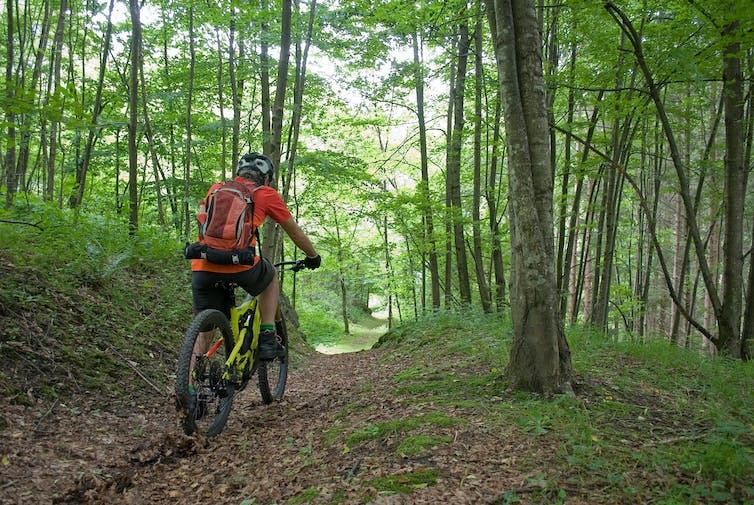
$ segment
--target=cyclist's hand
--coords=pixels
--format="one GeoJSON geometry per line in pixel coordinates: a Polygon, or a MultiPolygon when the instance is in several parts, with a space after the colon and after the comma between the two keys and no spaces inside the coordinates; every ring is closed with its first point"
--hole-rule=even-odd
{"type": "Polygon", "coordinates": [[[309,269],[313,270],[319,268],[321,264],[321,256],[317,255],[313,257],[307,257],[304,261],[304,266],[309,269]]]}

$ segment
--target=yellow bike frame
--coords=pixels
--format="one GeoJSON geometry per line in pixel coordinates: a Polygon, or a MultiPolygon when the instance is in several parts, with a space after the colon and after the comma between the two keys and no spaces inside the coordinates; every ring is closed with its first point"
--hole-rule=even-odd
{"type": "MultiPolygon", "coordinates": [[[[236,372],[242,371],[246,369],[248,364],[253,360],[253,356],[258,344],[258,338],[261,322],[261,314],[258,308],[258,301],[255,296],[236,307],[232,307],[230,311],[230,320],[231,330],[235,340],[235,344],[225,363],[225,370],[223,374],[223,380],[232,380],[231,371],[236,372]],[[250,327],[253,335],[252,344],[247,352],[241,354],[241,350],[247,332],[250,327]],[[252,312],[252,324],[240,326],[241,317],[250,311],[252,312]]],[[[221,338],[210,348],[206,354],[207,357],[212,356],[219,346],[223,344],[223,339],[221,338]]]]}

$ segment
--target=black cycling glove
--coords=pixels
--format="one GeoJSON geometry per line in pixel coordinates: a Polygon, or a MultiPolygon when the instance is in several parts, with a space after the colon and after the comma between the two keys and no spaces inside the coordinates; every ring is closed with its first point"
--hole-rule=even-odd
{"type": "Polygon", "coordinates": [[[304,264],[306,268],[314,270],[315,269],[319,268],[321,264],[321,256],[317,255],[313,257],[306,257],[304,261],[304,264]]]}

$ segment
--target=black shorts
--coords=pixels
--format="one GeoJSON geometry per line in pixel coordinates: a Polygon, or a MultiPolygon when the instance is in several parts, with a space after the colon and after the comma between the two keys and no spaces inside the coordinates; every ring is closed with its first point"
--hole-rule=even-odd
{"type": "Polygon", "coordinates": [[[204,309],[216,309],[225,313],[226,317],[230,317],[230,309],[234,301],[232,290],[228,290],[228,283],[232,283],[237,285],[253,296],[260,294],[270,283],[274,274],[274,266],[265,258],[260,258],[259,262],[250,269],[239,273],[221,273],[201,271],[192,271],[192,292],[195,315],[204,309]]]}

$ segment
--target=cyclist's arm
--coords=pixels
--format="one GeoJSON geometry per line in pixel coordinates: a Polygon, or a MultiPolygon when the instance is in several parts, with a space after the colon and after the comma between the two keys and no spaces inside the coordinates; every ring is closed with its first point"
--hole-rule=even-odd
{"type": "Polygon", "coordinates": [[[293,217],[291,216],[288,220],[281,222],[280,225],[297,247],[303,251],[308,257],[312,258],[318,255],[318,254],[312,243],[308,237],[303,231],[293,217]]]}

